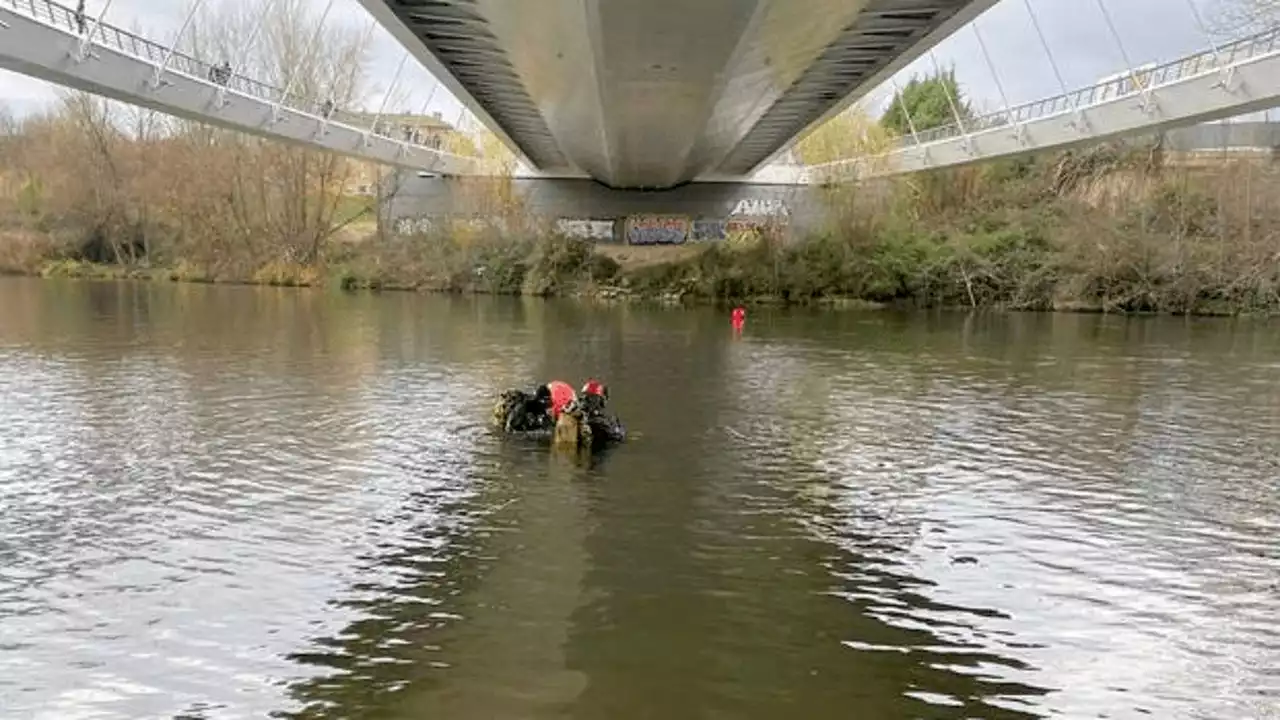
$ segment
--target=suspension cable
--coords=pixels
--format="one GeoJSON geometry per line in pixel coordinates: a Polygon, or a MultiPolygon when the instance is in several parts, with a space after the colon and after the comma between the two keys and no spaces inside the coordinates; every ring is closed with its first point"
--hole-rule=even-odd
{"type": "Polygon", "coordinates": [[[951,91],[942,78],[943,74],[935,53],[932,47],[929,52],[929,56],[934,69],[935,75],[941,83],[955,123],[962,135],[962,142],[967,152],[972,153],[971,138],[959,111],[958,98],[953,98],[951,91]]]}
{"type": "Polygon", "coordinates": [[[1110,34],[1118,49],[1127,67],[1129,76],[1134,84],[1142,93],[1143,99],[1142,103],[1144,111],[1151,112],[1154,108],[1150,88],[1150,82],[1144,82],[1137,74],[1135,68],[1115,26],[1110,13],[1106,8],[1103,0],[1094,0],[1103,16],[1110,34]]]}
{"type": "Polygon", "coordinates": [[[94,20],[87,30],[80,38],[76,55],[76,60],[81,63],[87,58],[92,41],[92,37],[97,33],[103,22],[103,19],[113,3],[113,0],[107,0],[102,10],[94,20]]]}
{"type": "Polygon", "coordinates": [[[1023,126],[1014,116],[1004,89],[981,34],[976,18],[971,24],[973,30],[986,64],[993,78],[1005,109],[1006,119],[1015,126],[1015,135],[1021,143],[1025,140],[1023,126]]]}
{"type": "Polygon", "coordinates": [[[161,63],[157,65],[154,71],[151,83],[152,90],[159,88],[163,82],[163,75],[176,52],[183,36],[198,12],[204,0],[194,0],[189,11],[170,45],[167,49],[161,63]]]}
{"type": "MultiPolygon", "coordinates": [[[[373,119],[371,129],[372,131],[376,131],[382,115],[395,89],[409,55],[407,48],[403,54],[391,83],[390,83],[378,110],[373,119]]],[[[364,142],[367,147],[370,140],[370,131],[366,131],[364,135],[364,142]]]]}
{"type": "MultiPolygon", "coordinates": [[[[311,58],[315,43],[318,42],[328,15],[334,4],[334,0],[328,0],[315,31],[309,41],[300,61],[307,61],[311,58]]],[[[298,74],[296,66],[289,75],[289,80],[281,91],[276,103],[272,109],[272,121],[279,121],[281,106],[290,93],[299,73],[298,74]]],[[[330,111],[322,114],[326,116],[332,113],[331,107],[330,111]]]]}

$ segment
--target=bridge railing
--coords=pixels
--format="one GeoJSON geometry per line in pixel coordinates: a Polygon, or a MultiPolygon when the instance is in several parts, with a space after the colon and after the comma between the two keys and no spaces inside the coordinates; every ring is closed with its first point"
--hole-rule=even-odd
{"type": "Polygon", "coordinates": [[[1163,64],[1144,67],[1088,87],[965,119],[962,125],[951,123],[899,138],[895,149],[872,156],[831,161],[810,166],[809,171],[820,171],[838,166],[885,160],[894,153],[929,144],[963,137],[1002,127],[1009,127],[1057,115],[1065,115],[1120,98],[1133,96],[1193,77],[1224,71],[1242,62],[1280,51],[1280,27],[1275,27],[1223,45],[1214,50],[1207,50],[1163,64]]]}
{"type": "Polygon", "coordinates": [[[964,136],[999,127],[1013,126],[1055,115],[1068,113],[1122,97],[1136,95],[1160,86],[1203,74],[1228,68],[1236,64],[1280,49],[1280,26],[1221,46],[1216,51],[1209,50],[1153,67],[1149,66],[1085,88],[966,119],[962,125],[951,123],[900,138],[899,143],[901,149],[964,136]]]}
{"type": "MultiPolygon", "coordinates": [[[[298,93],[284,94],[283,89],[234,72],[222,78],[216,66],[177,50],[106,23],[95,24],[94,18],[87,15],[79,18],[73,9],[52,0],[0,0],[0,6],[7,6],[36,20],[80,38],[91,32],[93,44],[110,48],[173,72],[207,83],[213,88],[223,85],[229,90],[290,109],[324,122],[324,101],[298,93]]],[[[391,123],[371,125],[368,115],[335,108],[329,113],[327,121],[385,137],[391,137],[391,123]]],[[[426,144],[398,139],[397,140],[443,156],[462,157],[426,144]]]]}

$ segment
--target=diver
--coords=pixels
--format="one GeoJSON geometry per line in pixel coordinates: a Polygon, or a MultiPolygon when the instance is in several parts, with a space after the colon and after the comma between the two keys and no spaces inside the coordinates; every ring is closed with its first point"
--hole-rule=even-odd
{"type": "Polygon", "coordinates": [[[554,419],[551,414],[552,396],[550,387],[544,384],[537,387],[532,394],[516,391],[507,399],[506,416],[504,426],[505,432],[524,432],[551,429],[554,425],[554,419]]]}
{"type": "Polygon", "coordinates": [[[608,389],[604,384],[594,379],[588,379],[581,389],[581,404],[588,416],[602,414],[608,401],[608,389]]]}
{"type": "Polygon", "coordinates": [[[550,413],[553,420],[558,418],[563,411],[577,400],[576,394],[571,386],[567,383],[557,380],[549,382],[546,386],[550,396],[550,413]]]}
{"type": "Polygon", "coordinates": [[[584,418],[589,425],[597,442],[602,441],[619,442],[625,440],[626,434],[625,428],[617,417],[606,413],[606,408],[609,396],[608,389],[604,383],[594,379],[588,379],[581,389],[581,398],[578,402],[584,418]]]}
{"type": "Polygon", "coordinates": [[[623,441],[626,437],[625,429],[617,418],[607,413],[608,388],[598,380],[590,379],[583,385],[580,396],[568,383],[556,380],[537,386],[532,393],[516,389],[504,391],[495,405],[493,414],[494,426],[508,433],[531,434],[554,433],[553,442],[564,443],[571,441],[576,445],[597,446],[602,443],[623,441]]]}
{"type": "Polygon", "coordinates": [[[538,386],[532,394],[518,390],[507,391],[500,400],[501,412],[505,413],[505,419],[501,424],[507,432],[524,432],[551,429],[562,412],[577,401],[575,390],[565,382],[556,380],[538,386]]]}

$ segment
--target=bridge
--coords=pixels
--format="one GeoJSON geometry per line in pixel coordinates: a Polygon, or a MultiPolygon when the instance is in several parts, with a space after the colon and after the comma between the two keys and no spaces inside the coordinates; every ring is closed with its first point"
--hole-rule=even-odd
{"type": "MultiPolygon", "coordinates": [[[[848,158],[808,168],[782,168],[770,162],[799,137],[870,92],[953,33],[977,28],[970,22],[996,0],[823,0],[819,7],[793,0],[708,1],[691,8],[671,0],[632,3],[610,0],[474,3],[469,0],[359,0],[387,30],[542,178],[584,178],[613,189],[664,189],[693,183],[750,181],[753,177],[777,184],[829,183],[933,169],[1153,132],[1265,108],[1280,104],[1280,27],[1217,44],[1206,33],[1207,49],[1155,67],[1129,68],[1113,79],[1032,102],[969,118],[957,113],[949,126],[911,130],[896,146],[875,156],[848,158]]],[[[377,113],[357,113],[272,85],[91,17],[87,25],[71,8],[53,0],[0,0],[0,68],[189,119],[401,168],[443,175],[484,175],[484,162],[386,133],[377,113]]]]}
{"type": "Polygon", "coordinates": [[[692,3],[685,0],[552,0],[476,3],[469,0],[360,0],[378,21],[533,168],[559,175],[585,174],[614,188],[668,188],[692,180],[743,178],[775,156],[788,142],[848,102],[867,93],[993,4],[996,0],[702,0],[692,3]]]}
{"type": "Polygon", "coordinates": [[[964,120],[958,114],[950,124],[906,135],[890,150],[871,157],[844,159],[802,169],[799,182],[828,182],[861,179],[936,169],[1043,151],[1061,149],[1231,117],[1276,106],[1280,101],[1280,28],[1273,28],[1161,65],[1119,75],[1088,87],[964,120]]]}
{"type": "Polygon", "coordinates": [[[0,0],[0,67],[43,80],[191,120],[383,164],[446,174],[476,174],[484,171],[478,161],[376,132],[379,120],[338,108],[325,108],[322,101],[264,83],[235,72],[223,72],[211,62],[207,62],[96,19],[87,20],[83,34],[74,9],[51,0],[0,0]]]}

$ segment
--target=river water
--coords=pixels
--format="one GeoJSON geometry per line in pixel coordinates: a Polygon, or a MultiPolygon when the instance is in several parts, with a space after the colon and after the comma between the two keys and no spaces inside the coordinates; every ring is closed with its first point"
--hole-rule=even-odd
{"type": "Polygon", "coordinates": [[[1235,321],[1040,315],[751,312],[744,335],[734,338],[725,311],[604,308],[540,301],[153,284],[0,280],[0,717],[6,718],[649,718],[1280,718],[1280,336],[1273,325],[1235,321]],[[605,378],[634,440],[585,463],[491,435],[484,425],[495,391],[555,376],[578,383],[592,373],[605,378]]]}

